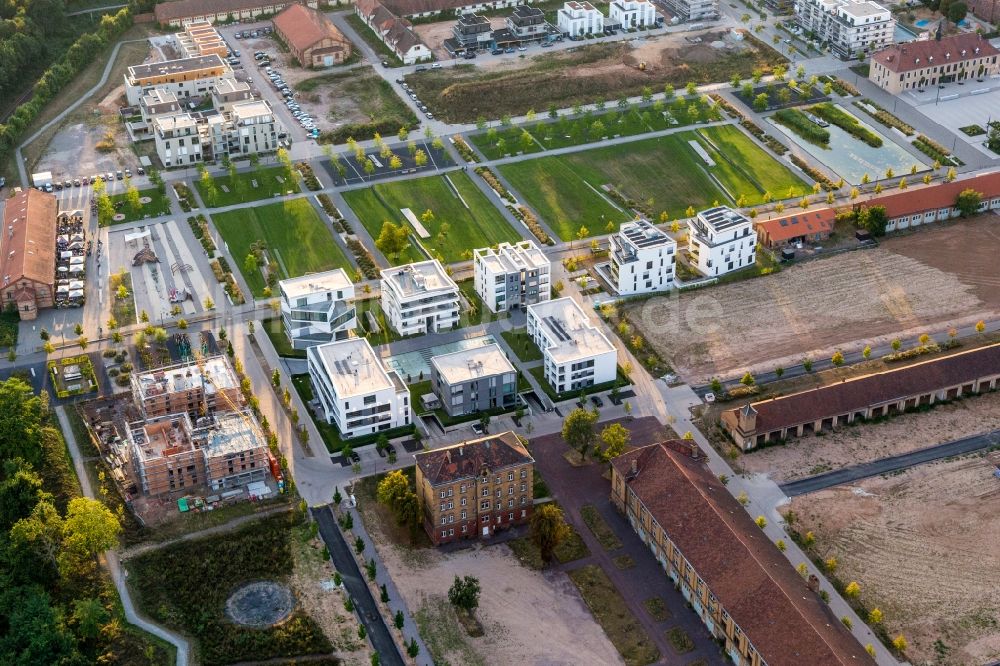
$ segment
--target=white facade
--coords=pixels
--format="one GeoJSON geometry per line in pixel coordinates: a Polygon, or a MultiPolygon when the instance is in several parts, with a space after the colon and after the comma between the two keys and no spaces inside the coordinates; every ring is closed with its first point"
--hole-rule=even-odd
{"type": "Polygon", "coordinates": [[[223,79],[235,77],[231,67],[216,54],[172,60],[129,67],[124,76],[126,96],[129,105],[134,106],[139,104],[143,95],[159,86],[179,98],[198,97],[208,95],[214,85],[223,79]]]}
{"type": "Polygon", "coordinates": [[[542,351],[545,379],[557,393],[582,390],[586,387],[615,381],[617,369],[617,352],[612,344],[603,333],[592,325],[584,312],[573,299],[567,297],[527,306],[527,334],[542,351]]]}
{"type": "Polygon", "coordinates": [[[619,25],[625,29],[643,26],[650,27],[655,26],[657,14],[653,4],[648,0],[611,0],[609,14],[609,23],[619,25]]]}
{"type": "Polygon", "coordinates": [[[612,285],[620,295],[628,295],[650,293],[672,289],[674,284],[676,253],[676,242],[666,233],[658,229],[646,220],[637,220],[622,224],[619,231],[609,236],[609,269],[612,285]]]}
{"type": "Polygon", "coordinates": [[[805,31],[815,33],[819,41],[828,42],[835,53],[844,58],[851,58],[864,51],[871,51],[893,43],[895,20],[889,10],[871,0],[795,0],[794,8],[796,21],[805,31]]]}
{"type": "Polygon", "coordinates": [[[356,311],[353,303],[355,288],[346,272],[342,268],[330,271],[279,281],[281,314],[285,331],[294,349],[304,349],[314,345],[348,338],[350,331],[357,326],[356,311]]]}
{"type": "Polygon", "coordinates": [[[381,304],[389,325],[402,336],[445,331],[457,325],[459,320],[459,288],[436,259],[387,269],[381,271],[381,304]]]}
{"type": "Polygon", "coordinates": [[[689,220],[689,252],[697,270],[710,278],[754,265],[757,237],[756,231],[751,220],[740,213],[727,207],[721,206],[699,212],[695,218],[689,220]]]}
{"type": "Polygon", "coordinates": [[[491,248],[475,249],[474,254],[474,276],[476,292],[492,312],[503,312],[515,307],[549,300],[551,293],[550,281],[551,265],[544,253],[531,241],[526,240],[515,244],[501,243],[495,250],[491,248]]]}
{"type": "Polygon", "coordinates": [[[557,26],[560,32],[572,36],[583,36],[589,34],[598,34],[604,31],[604,15],[589,2],[572,0],[564,3],[563,7],[557,11],[557,26]]]}
{"type": "Polygon", "coordinates": [[[277,120],[268,103],[262,99],[234,104],[230,113],[231,128],[229,128],[229,154],[234,155],[247,155],[274,152],[279,148],[277,135],[284,132],[284,128],[277,120]]]}
{"type": "Polygon", "coordinates": [[[157,154],[161,162],[165,167],[193,165],[203,162],[201,141],[197,122],[188,112],[176,115],[154,117],[152,125],[154,141],[157,154]]]}
{"type": "Polygon", "coordinates": [[[386,369],[365,338],[353,338],[310,347],[307,351],[307,364],[315,395],[322,405],[326,421],[336,426],[343,439],[373,434],[411,424],[411,414],[408,389],[395,371],[386,369]]]}

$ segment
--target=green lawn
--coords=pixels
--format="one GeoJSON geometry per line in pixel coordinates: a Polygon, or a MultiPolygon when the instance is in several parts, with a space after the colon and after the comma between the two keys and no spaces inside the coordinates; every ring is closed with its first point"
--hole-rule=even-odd
{"type": "Polygon", "coordinates": [[[465,327],[478,325],[484,323],[508,318],[508,312],[493,313],[485,304],[475,289],[474,278],[457,282],[458,287],[466,299],[473,305],[473,309],[464,309],[460,312],[461,326],[465,327]]]}
{"type": "Polygon", "coordinates": [[[122,193],[109,196],[112,203],[123,202],[120,208],[116,209],[115,213],[124,215],[125,219],[117,221],[111,220],[110,226],[136,221],[149,217],[156,217],[170,214],[170,203],[166,196],[161,194],[156,187],[138,191],[140,198],[147,197],[152,200],[134,209],[128,204],[126,194],[122,193]]]}
{"type": "Polygon", "coordinates": [[[542,359],[542,354],[532,339],[528,336],[525,328],[509,330],[502,331],[501,335],[510,347],[519,360],[523,362],[527,362],[538,361],[542,359]]]}
{"type": "Polygon", "coordinates": [[[353,274],[352,266],[307,198],[281,202],[212,215],[214,223],[228,245],[234,259],[255,295],[261,296],[266,283],[260,271],[245,271],[242,260],[249,255],[252,242],[263,240],[267,246],[269,259],[277,264],[280,279],[341,267],[353,274]]]}
{"type": "Polygon", "coordinates": [[[263,330],[273,345],[277,354],[283,357],[302,358],[306,358],[306,351],[301,349],[294,349],[285,331],[282,321],[280,317],[261,320],[257,327],[258,332],[263,330]]]}
{"type": "MultiPolygon", "coordinates": [[[[491,246],[503,241],[514,242],[521,240],[520,236],[464,172],[454,171],[445,176],[438,176],[378,184],[368,188],[344,192],[345,199],[374,238],[378,238],[384,220],[410,225],[400,211],[407,207],[420,219],[426,210],[431,210],[434,217],[430,222],[421,222],[431,237],[421,240],[424,247],[447,263],[471,259],[472,249],[491,246]],[[440,234],[447,223],[446,235],[440,234]],[[454,191],[448,183],[449,179],[454,186],[454,191]]],[[[411,248],[398,257],[388,258],[396,265],[422,260],[424,256],[415,248],[411,248]]]]}
{"type": "Polygon", "coordinates": [[[595,191],[609,185],[630,201],[632,206],[656,220],[664,210],[671,218],[684,217],[688,206],[701,210],[715,203],[750,206],[762,203],[767,192],[775,199],[800,196],[806,192],[806,184],[734,126],[707,127],[649,140],[554,157],[545,157],[499,167],[500,171],[531,206],[535,208],[563,240],[575,239],[582,224],[593,235],[606,233],[607,220],[624,221],[632,216],[616,209],[595,191]],[[716,164],[710,168],[691,147],[689,141],[697,141],[716,164]]]}
{"type": "Polygon", "coordinates": [[[264,199],[292,190],[298,192],[300,188],[291,178],[283,166],[274,166],[238,174],[232,179],[228,174],[212,178],[214,188],[210,191],[199,177],[194,182],[204,204],[209,207],[220,207],[264,199]],[[252,185],[256,180],[257,186],[252,185]]]}

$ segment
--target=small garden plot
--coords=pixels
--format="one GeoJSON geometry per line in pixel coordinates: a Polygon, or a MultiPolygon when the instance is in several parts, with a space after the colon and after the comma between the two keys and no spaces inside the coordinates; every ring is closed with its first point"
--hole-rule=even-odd
{"type": "Polygon", "coordinates": [[[446,263],[469,260],[473,249],[495,245],[500,242],[517,242],[522,238],[464,172],[454,171],[447,175],[378,184],[366,189],[344,192],[344,198],[394,266],[425,259],[425,255],[415,246],[418,242],[431,255],[446,263]],[[409,234],[409,244],[392,246],[379,240],[386,223],[403,227],[409,234]]]}
{"type": "Polygon", "coordinates": [[[757,112],[762,112],[821,102],[829,101],[829,96],[825,95],[819,88],[811,86],[807,83],[795,84],[791,82],[771,83],[754,87],[746,85],[734,92],[735,97],[757,112]]]}
{"type": "Polygon", "coordinates": [[[18,339],[20,318],[17,312],[3,311],[0,315],[0,347],[16,348],[18,339]]]}
{"type": "Polygon", "coordinates": [[[124,269],[110,276],[110,288],[112,301],[111,306],[112,316],[119,326],[128,326],[136,323],[137,319],[134,295],[132,289],[132,277],[130,271],[124,269]]]}
{"type": "Polygon", "coordinates": [[[109,224],[113,225],[137,221],[142,219],[170,215],[170,204],[165,194],[161,193],[157,187],[141,190],[136,190],[135,194],[125,193],[111,195],[110,199],[116,213],[109,224]]]}
{"type": "Polygon", "coordinates": [[[84,394],[97,390],[98,385],[91,360],[86,354],[78,356],[49,361],[47,365],[49,373],[55,387],[56,396],[61,399],[84,394]]]}
{"type": "Polygon", "coordinates": [[[959,130],[968,136],[973,137],[983,135],[987,133],[987,130],[981,126],[976,124],[962,127],[960,127],[959,130]]]}
{"type": "Polygon", "coordinates": [[[203,202],[210,207],[221,207],[259,200],[283,194],[289,191],[299,191],[299,185],[285,166],[275,166],[266,168],[258,168],[250,172],[213,177],[204,175],[194,182],[203,202]]]}
{"type": "Polygon", "coordinates": [[[270,281],[341,268],[353,273],[353,267],[340,248],[308,199],[292,199],[284,202],[252,207],[214,215],[213,220],[234,258],[239,262],[246,281],[255,295],[263,296],[270,281]],[[263,267],[258,259],[251,264],[246,258],[260,250],[267,256],[267,264],[263,267]],[[263,269],[267,270],[269,277],[265,279],[263,269]]]}

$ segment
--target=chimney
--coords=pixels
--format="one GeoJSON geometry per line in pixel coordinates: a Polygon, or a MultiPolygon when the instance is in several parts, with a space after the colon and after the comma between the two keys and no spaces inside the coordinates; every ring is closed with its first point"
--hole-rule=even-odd
{"type": "Polygon", "coordinates": [[[637,475],[638,471],[637,457],[633,457],[631,461],[631,472],[632,476],[637,475]]]}
{"type": "Polygon", "coordinates": [[[459,446],[458,451],[460,456],[463,456],[464,454],[464,446],[459,446]]]}
{"type": "Polygon", "coordinates": [[[451,452],[452,451],[448,450],[445,453],[445,457],[448,464],[451,464],[452,460],[451,456],[451,452]]]}

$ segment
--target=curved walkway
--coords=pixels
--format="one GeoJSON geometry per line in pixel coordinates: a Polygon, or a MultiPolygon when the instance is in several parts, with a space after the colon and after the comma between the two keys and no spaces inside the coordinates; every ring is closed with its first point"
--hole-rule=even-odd
{"type": "MultiPolygon", "coordinates": [[[[174,645],[177,649],[176,666],[188,666],[190,645],[183,637],[147,620],[137,613],[125,582],[118,555],[115,551],[110,550],[105,553],[105,560],[110,574],[120,597],[126,620],[144,630],[174,645]]],[[[71,426],[63,406],[57,406],[55,410],[84,495],[94,499],[94,494],[71,426]]]]}

